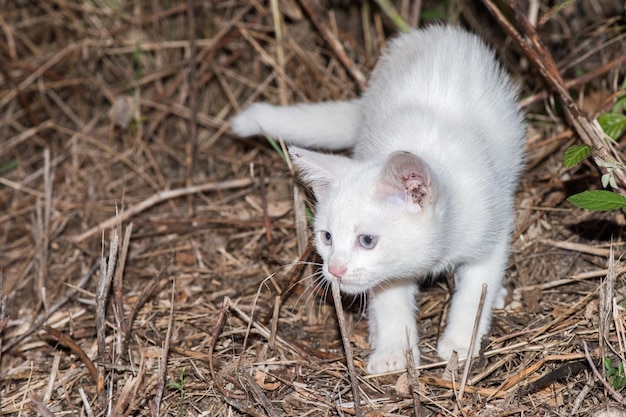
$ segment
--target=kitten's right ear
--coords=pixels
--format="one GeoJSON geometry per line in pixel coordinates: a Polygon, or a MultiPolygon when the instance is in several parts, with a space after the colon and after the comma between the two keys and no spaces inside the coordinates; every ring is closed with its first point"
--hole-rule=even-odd
{"type": "Polygon", "coordinates": [[[395,204],[404,206],[409,212],[418,213],[425,209],[435,199],[435,189],[432,183],[429,169],[425,162],[417,156],[410,152],[393,152],[387,159],[381,173],[377,186],[376,192],[379,197],[395,204]]]}
{"type": "Polygon", "coordinates": [[[302,181],[311,187],[315,195],[318,200],[323,199],[337,182],[347,166],[350,162],[349,158],[341,156],[316,152],[292,146],[288,148],[292,163],[297,167],[302,181]]]}

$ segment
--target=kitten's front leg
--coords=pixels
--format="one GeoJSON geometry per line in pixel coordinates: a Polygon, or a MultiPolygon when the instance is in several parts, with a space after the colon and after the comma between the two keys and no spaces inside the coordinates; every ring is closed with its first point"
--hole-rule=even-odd
{"type": "Polygon", "coordinates": [[[387,282],[372,290],[368,304],[370,339],[370,344],[374,351],[368,359],[367,371],[371,374],[406,369],[406,359],[405,352],[410,348],[413,352],[415,364],[419,366],[418,334],[415,320],[416,304],[416,297],[418,293],[417,283],[412,281],[399,281],[395,282],[387,282]]]}
{"type": "Polygon", "coordinates": [[[488,259],[481,263],[462,265],[455,272],[455,279],[456,287],[451,304],[446,328],[443,335],[438,344],[438,353],[441,358],[447,360],[451,357],[453,351],[457,352],[460,358],[467,357],[481,294],[483,283],[487,284],[487,291],[477,332],[473,354],[478,355],[482,337],[488,333],[490,327],[493,308],[502,308],[504,304],[504,299],[506,292],[502,287],[502,280],[506,264],[508,249],[508,243],[499,243],[494,249],[488,259]]]}

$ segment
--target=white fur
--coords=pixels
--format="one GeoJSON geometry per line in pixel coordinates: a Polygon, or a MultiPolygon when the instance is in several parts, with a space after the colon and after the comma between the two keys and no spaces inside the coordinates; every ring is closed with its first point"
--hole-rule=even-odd
{"type": "Polygon", "coordinates": [[[316,247],[324,262],[323,273],[328,280],[338,280],[343,291],[349,293],[369,292],[370,341],[374,350],[368,361],[368,372],[373,373],[401,369],[406,366],[404,351],[411,348],[419,364],[418,338],[415,318],[418,281],[453,268],[456,284],[446,329],[438,345],[438,355],[447,360],[454,350],[462,357],[467,355],[482,285],[488,284],[487,298],[480,321],[474,353],[478,353],[480,340],[489,330],[493,306],[502,306],[502,280],[506,265],[513,222],[513,197],[521,169],[525,131],[522,116],[516,104],[515,89],[499,67],[494,55],[476,36],[452,27],[435,26],[400,36],[392,42],[377,68],[363,97],[348,102],[312,104],[281,107],[256,103],[232,121],[233,131],[242,136],[260,134],[281,135],[293,145],[331,149],[353,148],[353,158],[326,154],[290,147],[290,153],[305,182],[311,185],[318,201],[314,226],[316,247]],[[398,157],[398,151],[409,152],[412,157],[398,157]],[[363,247],[373,240],[377,243],[371,248],[363,247]]]}

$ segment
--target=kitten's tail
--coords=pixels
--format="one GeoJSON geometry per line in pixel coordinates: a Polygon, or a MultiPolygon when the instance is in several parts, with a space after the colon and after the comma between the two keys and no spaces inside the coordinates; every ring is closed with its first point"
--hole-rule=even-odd
{"type": "Polygon", "coordinates": [[[231,126],[234,132],[242,137],[266,134],[272,137],[281,137],[288,143],[304,147],[318,147],[332,150],[349,148],[354,146],[360,119],[359,106],[359,99],[349,101],[316,103],[317,104],[299,104],[291,106],[276,106],[263,103],[255,103],[232,119],[231,126]]]}

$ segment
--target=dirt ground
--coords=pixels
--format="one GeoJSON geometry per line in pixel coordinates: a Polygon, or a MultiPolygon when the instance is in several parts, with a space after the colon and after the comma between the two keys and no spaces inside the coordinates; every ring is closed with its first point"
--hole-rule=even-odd
{"type": "MultiPolygon", "coordinates": [[[[563,150],[586,140],[579,127],[612,110],[626,86],[626,12],[623,0],[541,2],[534,0],[515,3],[537,31],[533,34],[508,13],[493,16],[483,2],[455,0],[391,1],[302,0],[72,1],[0,0],[0,413],[13,416],[352,416],[356,412],[335,310],[328,290],[311,279],[319,260],[308,244],[307,202],[315,203],[277,151],[264,139],[239,140],[229,131],[229,120],[240,109],[257,100],[282,104],[353,98],[361,92],[388,39],[401,30],[403,24],[424,26],[437,21],[464,26],[484,37],[520,86],[520,100],[528,121],[527,167],[518,192],[515,236],[505,283],[510,292],[505,309],[495,311],[491,333],[464,378],[465,361],[446,366],[436,355],[436,342],[445,319],[450,292],[445,277],[424,289],[419,304],[422,362],[418,374],[367,375],[364,366],[368,353],[366,320],[358,299],[344,300],[364,416],[623,416],[625,328],[625,217],[623,211],[593,212],[575,207],[565,199],[575,192],[601,188],[601,172],[591,159],[567,170],[563,165],[563,150]],[[535,58],[504,28],[506,19],[527,38],[540,39],[550,52],[535,58]],[[550,79],[557,74],[566,86],[559,95],[550,79]],[[581,110],[582,119],[570,117],[572,108],[581,110]],[[398,12],[395,21],[388,13],[391,6],[398,12]],[[574,106],[564,105],[563,90],[574,106]],[[542,68],[552,58],[555,66],[542,68]]],[[[620,156],[626,145],[623,133],[612,146],[620,156]]]]}

